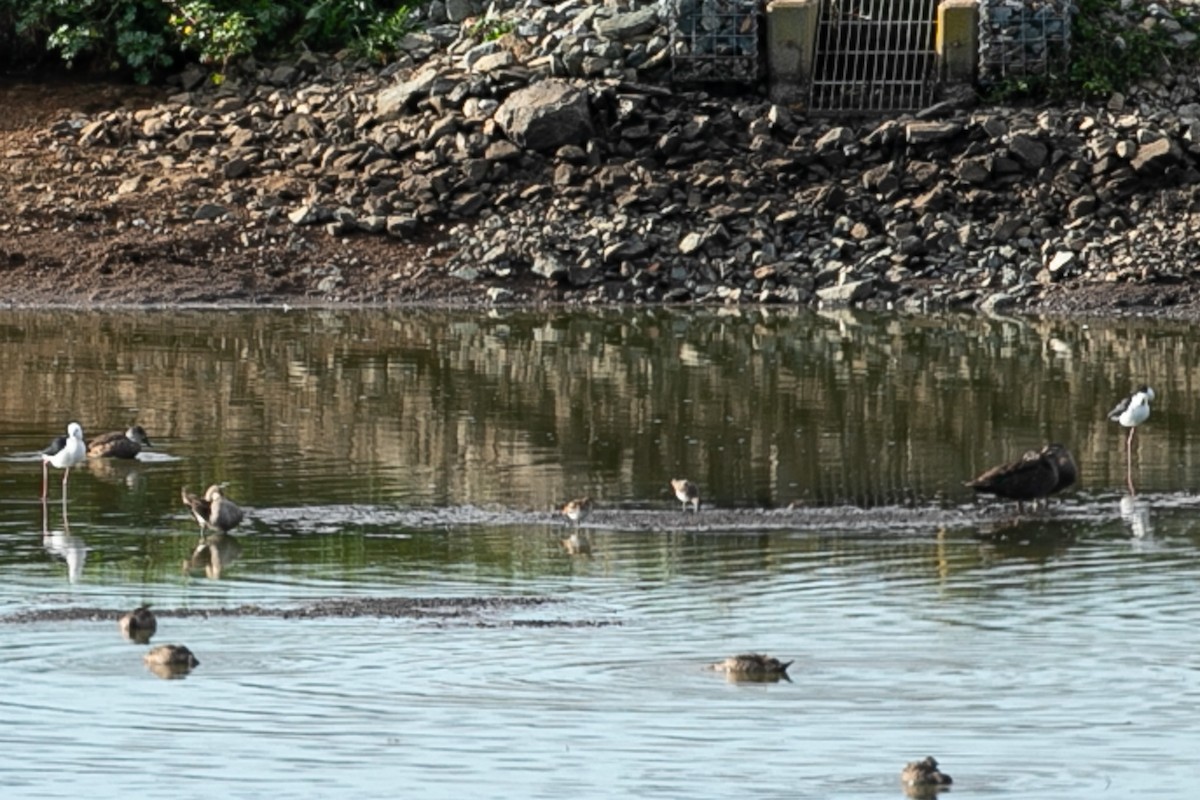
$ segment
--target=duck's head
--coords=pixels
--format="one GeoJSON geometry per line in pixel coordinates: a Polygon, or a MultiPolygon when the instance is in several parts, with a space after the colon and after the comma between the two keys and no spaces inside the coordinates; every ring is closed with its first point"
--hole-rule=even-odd
{"type": "Polygon", "coordinates": [[[140,445],[146,447],[153,447],[144,429],[140,425],[135,425],[126,430],[126,437],[140,445]]]}

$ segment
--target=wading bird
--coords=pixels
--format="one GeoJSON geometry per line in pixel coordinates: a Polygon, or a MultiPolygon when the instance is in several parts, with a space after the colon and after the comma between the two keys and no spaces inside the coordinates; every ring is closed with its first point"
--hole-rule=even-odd
{"type": "Polygon", "coordinates": [[[1150,404],[1155,398],[1155,391],[1147,385],[1143,384],[1133,393],[1116,404],[1107,416],[1109,420],[1117,422],[1122,426],[1129,428],[1129,435],[1126,442],[1127,468],[1127,482],[1132,495],[1134,492],[1132,477],[1132,445],[1137,427],[1149,418],[1151,409],[1150,404]]]}
{"type": "Polygon", "coordinates": [[[694,512],[698,512],[700,499],[698,489],[695,484],[686,479],[672,479],[670,483],[676,497],[682,504],[684,512],[690,503],[694,512]]]}
{"type": "Polygon", "coordinates": [[[46,448],[42,451],[43,472],[42,499],[47,498],[48,470],[49,465],[64,470],[62,489],[64,506],[66,502],[68,478],[71,468],[83,462],[86,457],[86,449],[82,427],[76,422],[71,422],[67,428],[67,436],[57,438],[46,448]]]}
{"type": "Polygon", "coordinates": [[[210,485],[201,498],[197,496],[184,487],[181,493],[182,501],[189,509],[201,528],[201,537],[206,529],[210,529],[224,534],[236,527],[242,522],[244,514],[241,508],[223,495],[223,485],[210,485]]]}
{"type": "Polygon", "coordinates": [[[561,511],[562,515],[577,526],[585,520],[593,510],[594,504],[593,500],[589,497],[585,497],[571,500],[562,506],[561,511]]]}

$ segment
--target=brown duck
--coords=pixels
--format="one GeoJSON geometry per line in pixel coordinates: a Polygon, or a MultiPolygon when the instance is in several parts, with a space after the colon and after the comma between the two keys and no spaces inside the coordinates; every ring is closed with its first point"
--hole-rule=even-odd
{"type": "Polygon", "coordinates": [[[118,625],[121,633],[126,639],[139,644],[147,644],[156,631],[157,625],[155,616],[150,610],[148,606],[141,606],[127,613],[119,618],[118,625]]]}
{"type": "Polygon", "coordinates": [[[88,444],[87,453],[88,457],[97,458],[108,458],[131,459],[136,458],[143,447],[148,448],[153,447],[142,426],[135,425],[124,431],[116,431],[104,434],[93,439],[88,444]]]}
{"type": "Polygon", "coordinates": [[[1023,502],[1040,500],[1070,484],[1059,485],[1060,478],[1057,452],[1054,445],[1049,445],[1038,451],[1029,450],[1018,460],[991,468],[972,480],[963,483],[977,492],[993,494],[999,497],[1017,501],[1019,513],[1023,512],[1023,502]]]}
{"type": "Polygon", "coordinates": [[[748,679],[778,679],[787,677],[787,669],[794,661],[784,662],[776,658],[757,653],[745,653],[724,659],[709,666],[712,670],[725,673],[730,676],[748,679]]]}
{"type": "Polygon", "coordinates": [[[934,798],[939,790],[952,784],[952,778],[939,770],[937,760],[930,756],[922,760],[908,763],[901,772],[901,780],[908,795],[915,798],[934,798]]]}
{"type": "Polygon", "coordinates": [[[187,675],[191,669],[199,665],[198,659],[186,646],[174,644],[155,646],[142,657],[147,668],[160,678],[169,679],[181,678],[187,675]]]}
{"type": "Polygon", "coordinates": [[[242,522],[244,514],[241,508],[223,494],[223,485],[210,485],[201,498],[197,496],[184,487],[181,493],[182,501],[189,509],[201,528],[201,535],[207,528],[224,534],[236,527],[242,522]]]}

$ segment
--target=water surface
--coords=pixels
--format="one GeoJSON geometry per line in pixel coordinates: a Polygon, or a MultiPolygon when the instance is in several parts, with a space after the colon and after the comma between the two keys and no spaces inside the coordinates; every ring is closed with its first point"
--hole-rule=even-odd
{"type": "Polygon", "coordinates": [[[148,791],[183,797],[477,796],[482,797],[899,797],[902,764],[933,753],[956,781],[952,796],[1187,797],[1200,776],[1197,764],[1198,496],[1194,494],[1196,354],[1187,328],[1160,324],[821,315],[796,312],[651,310],[586,314],[383,312],[3,312],[0,323],[0,555],[0,686],[0,772],[7,797],[123,797],[148,791]],[[1081,486],[1046,511],[1016,519],[1010,506],[973,499],[960,481],[1050,439],[1068,443],[1082,466],[1081,486]],[[71,475],[65,521],[56,473],[43,510],[36,451],[75,418],[93,434],[139,422],[157,446],[132,464],[91,464],[71,475]],[[199,537],[177,496],[219,480],[249,511],[219,571],[183,567],[199,537]],[[155,643],[186,642],[202,663],[181,681],[155,678],[109,616],[146,601],[162,613],[155,643]],[[1160,397],[1138,437],[1130,496],[1121,429],[1104,418],[1113,401],[1143,381],[1160,397]],[[794,660],[791,683],[731,684],[704,664],[749,649],[794,660]],[[431,613],[390,616],[289,616],[335,597],[425,601],[431,613]],[[583,526],[591,555],[568,556],[555,505],[588,493],[600,508],[583,526]],[[684,475],[701,485],[702,513],[684,515],[665,484],[684,475]]]}

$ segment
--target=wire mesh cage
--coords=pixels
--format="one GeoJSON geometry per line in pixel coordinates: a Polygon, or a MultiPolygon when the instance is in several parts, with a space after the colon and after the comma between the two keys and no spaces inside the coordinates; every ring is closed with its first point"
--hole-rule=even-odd
{"type": "Polygon", "coordinates": [[[813,72],[810,82],[810,104],[813,110],[828,113],[867,113],[894,112],[920,109],[930,101],[935,88],[936,68],[935,38],[938,0],[823,0],[816,38],[813,72]]]}
{"type": "Polygon", "coordinates": [[[1071,26],[1076,7],[1074,0],[984,0],[980,3],[979,60],[979,79],[984,85],[1000,82],[1008,79],[1048,74],[1066,68],[1069,59],[1071,26]]]}
{"type": "Polygon", "coordinates": [[[673,80],[682,83],[753,83],[759,79],[762,67],[759,56],[759,35],[761,0],[670,0],[671,59],[673,80]]]}

